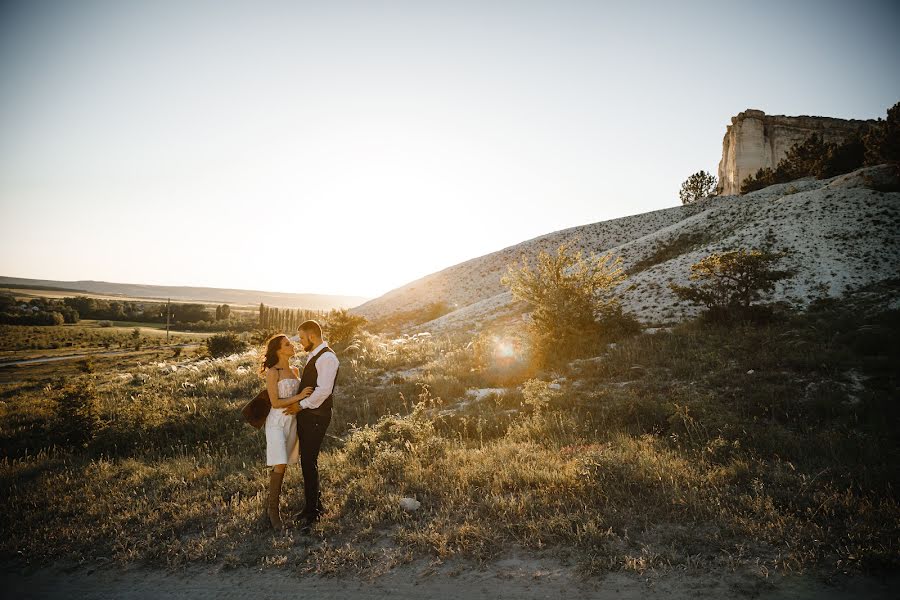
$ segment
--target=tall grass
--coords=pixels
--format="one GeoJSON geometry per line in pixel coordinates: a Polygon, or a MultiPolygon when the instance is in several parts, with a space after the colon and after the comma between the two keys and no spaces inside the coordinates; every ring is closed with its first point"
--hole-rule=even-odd
{"type": "MultiPolygon", "coordinates": [[[[4,536],[0,549],[5,558],[39,562],[65,557],[179,565],[201,561],[231,565],[284,566],[327,574],[352,569],[376,573],[416,558],[442,560],[453,555],[487,561],[515,548],[551,553],[581,565],[585,572],[754,565],[787,573],[814,567],[841,571],[897,569],[900,511],[895,494],[898,472],[896,344],[897,312],[868,316],[826,308],[773,324],[743,329],[686,323],[667,332],[633,337],[551,375],[491,362],[490,335],[477,340],[429,337],[391,339],[365,334],[343,355],[334,420],[320,460],[326,513],[311,537],[273,537],[256,523],[266,479],[263,435],[238,421],[237,408],[260,388],[253,353],[223,358],[144,364],[125,373],[89,373],[100,417],[91,439],[74,444],[54,431],[55,406],[66,397],[62,386],[18,384],[2,389],[0,508],[4,536]],[[411,513],[400,508],[401,497],[416,497],[422,507],[411,513]],[[495,393],[469,394],[473,388],[507,388],[495,393]]],[[[289,514],[303,506],[299,470],[289,468],[283,497],[289,514]]]]}

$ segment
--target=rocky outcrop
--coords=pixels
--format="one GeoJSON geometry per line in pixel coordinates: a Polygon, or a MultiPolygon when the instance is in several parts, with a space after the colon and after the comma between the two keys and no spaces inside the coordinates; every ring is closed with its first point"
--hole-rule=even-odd
{"type": "Polygon", "coordinates": [[[818,133],[826,142],[841,143],[856,133],[862,133],[875,120],[847,120],[828,117],[769,115],[760,110],[748,109],[733,117],[724,137],[722,157],[718,167],[719,195],[739,194],[741,183],[749,176],[754,174],[761,168],[774,168],[794,144],[805,141],[811,134],[818,133]]]}

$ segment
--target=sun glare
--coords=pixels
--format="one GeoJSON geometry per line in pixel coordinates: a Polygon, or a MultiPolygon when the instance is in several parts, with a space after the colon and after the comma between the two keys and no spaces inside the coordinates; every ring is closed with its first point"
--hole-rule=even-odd
{"type": "Polygon", "coordinates": [[[493,345],[493,350],[492,355],[494,362],[497,366],[508,366],[522,360],[523,354],[521,346],[518,341],[505,337],[496,337],[492,339],[493,345]]]}

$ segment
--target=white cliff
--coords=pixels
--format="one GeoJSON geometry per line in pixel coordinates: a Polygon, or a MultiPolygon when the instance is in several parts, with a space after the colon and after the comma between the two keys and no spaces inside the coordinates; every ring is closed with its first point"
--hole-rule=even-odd
{"type": "Polygon", "coordinates": [[[819,134],[826,142],[841,143],[853,135],[863,133],[874,120],[847,120],[827,117],[767,115],[762,110],[748,109],[733,117],[724,137],[722,156],[718,169],[719,195],[740,194],[741,183],[749,176],[754,174],[761,168],[774,168],[794,144],[803,142],[813,134],[819,134]]]}

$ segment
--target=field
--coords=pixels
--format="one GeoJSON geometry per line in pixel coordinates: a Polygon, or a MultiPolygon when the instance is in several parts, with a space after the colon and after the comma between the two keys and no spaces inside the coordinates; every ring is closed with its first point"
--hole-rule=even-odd
{"type": "Polygon", "coordinates": [[[0,325],[0,363],[36,358],[89,353],[93,352],[123,350],[146,346],[198,344],[211,334],[170,331],[167,342],[165,326],[149,323],[111,322],[111,326],[101,326],[97,321],[83,320],[78,323],[55,326],[36,326],[0,325]]]}
{"type": "MultiPolygon", "coordinates": [[[[130,296],[122,294],[101,294],[72,290],[35,289],[22,287],[8,287],[0,286],[0,293],[9,293],[17,299],[26,301],[35,298],[59,299],[76,296],[91,298],[102,300],[120,301],[155,302],[153,303],[165,302],[166,298],[154,297],[130,296]]],[[[230,304],[231,308],[239,312],[246,311],[256,311],[258,305],[242,304],[230,304]]],[[[208,301],[183,299],[178,301],[173,300],[172,304],[195,302],[205,304],[212,304],[208,301]]]]}
{"type": "MultiPolygon", "coordinates": [[[[440,565],[458,559],[486,565],[513,552],[554,559],[589,578],[610,573],[748,571],[759,574],[894,572],[900,565],[900,511],[895,494],[898,478],[897,336],[900,325],[897,311],[871,313],[825,304],[769,325],[727,328],[692,322],[626,339],[598,356],[574,362],[556,372],[539,372],[497,350],[516,345],[486,333],[473,339],[431,336],[393,339],[365,333],[343,354],[334,419],[320,460],[326,513],[311,535],[274,536],[258,522],[266,481],[263,435],[238,420],[237,409],[259,389],[255,351],[214,360],[200,356],[141,359],[46,379],[2,384],[0,495],[3,560],[37,566],[61,560],[186,567],[205,565],[375,576],[412,564],[440,565]],[[73,398],[89,399],[81,430],[64,427],[58,416],[73,398]],[[404,496],[418,499],[422,508],[407,513],[399,503],[404,496]]],[[[289,516],[303,506],[300,471],[289,468],[283,498],[289,516]]]]}

